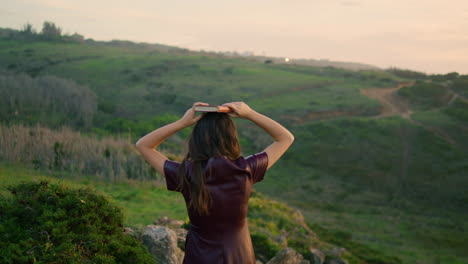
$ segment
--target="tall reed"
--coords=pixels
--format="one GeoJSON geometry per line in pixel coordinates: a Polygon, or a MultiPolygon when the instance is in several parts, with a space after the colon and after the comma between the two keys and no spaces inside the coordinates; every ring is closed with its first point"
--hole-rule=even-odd
{"type": "Polygon", "coordinates": [[[0,160],[12,163],[18,163],[38,169],[45,169],[49,171],[65,171],[80,175],[94,175],[98,178],[111,181],[119,181],[128,179],[143,180],[155,180],[162,183],[162,177],[144,160],[136,149],[134,143],[127,138],[110,136],[100,139],[95,136],[84,135],[67,127],[62,127],[56,131],[37,124],[33,126],[26,126],[21,124],[11,125],[0,124],[0,160]]]}

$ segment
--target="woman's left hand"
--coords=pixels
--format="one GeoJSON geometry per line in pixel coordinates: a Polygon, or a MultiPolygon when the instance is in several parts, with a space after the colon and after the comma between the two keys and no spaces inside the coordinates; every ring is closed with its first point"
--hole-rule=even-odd
{"type": "Polygon", "coordinates": [[[192,125],[202,118],[203,114],[197,115],[194,109],[195,106],[200,105],[204,105],[208,106],[209,104],[201,102],[197,102],[193,104],[193,106],[189,109],[188,109],[184,115],[179,121],[183,123],[187,127],[192,125]]]}

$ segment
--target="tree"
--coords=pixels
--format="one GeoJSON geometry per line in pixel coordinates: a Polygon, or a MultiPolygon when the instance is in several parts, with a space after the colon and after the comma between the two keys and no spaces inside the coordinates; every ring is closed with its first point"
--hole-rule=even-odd
{"type": "Polygon", "coordinates": [[[36,34],[36,30],[33,28],[32,23],[31,25],[28,21],[27,23],[23,25],[23,29],[21,31],[23,34],[28,35],[32,35],[36,34]]]}
{"type": "Polygon", "coordinates": [[[55,25],[55,23],[51,22],[45,21],[43,25],[42,31],[41,33],[46,40],[56,40],[61,38],[61,28],[55,25]]]}

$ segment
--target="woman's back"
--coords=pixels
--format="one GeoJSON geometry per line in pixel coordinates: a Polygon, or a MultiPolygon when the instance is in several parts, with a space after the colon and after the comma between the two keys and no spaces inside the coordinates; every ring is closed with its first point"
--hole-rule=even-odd
{"type": "MultiPolygon", "coordinates": [[[[195,210],[187,209],[191,224],[186,243],[186,255],[184,263],[255,263],[255,259],[247,221],[248,202],[253,184],[263,179],[268,163],[268,155],[264,152],[246,158],[242,157],[235,160],[230,160],[223,156],[211,158],[203,163],[205,181],[205,185],[212,200],[208,215],[201,215],[195,210]]],[[[177,175],[180,163],[168,160],[164,165],[164,170],[168,189],[175,191],[178,184],[177,175]]],[[[188,191],[182,191],[188,209],[191,198],[188,191]]],[[[186,169],[189,180],[191,175],[191,162],[187,161],[186,169]]]]}
{"type": "Polygon", "coordinates": [[[253,110],[243,102],[235,102],[223,104],[232,110],[229,114],[223,113],[207,113],[197,116],[195,112],[195,105],[209,105],[205,103],[195,103],[184,115],[180,120],[157,129],[142,138],[135,144],[144,157],[158,172],[166,177],[167,187],[170,191],[181,190],[185,200],[189,217],[192,224],[186,238],[184,263],[208,263],[212,264],[231,263],[254,264],[255,258],[247,222],[248,201],[253,183],[263,180],[264,172],[278,160],[294,141],[294,136],[285,128],[275,121],[253,110]],[[240,155],[240,146],[236,127],[230,117],[246,118],[264,130],[273,138],[273,142],[261,153],[244,158],[240,155]],[[165,155],[155,149],[168,137],[180,130],[195,124],[188,142],[188,152],[182,163],[175,162],[167,159],[165,155]]]}

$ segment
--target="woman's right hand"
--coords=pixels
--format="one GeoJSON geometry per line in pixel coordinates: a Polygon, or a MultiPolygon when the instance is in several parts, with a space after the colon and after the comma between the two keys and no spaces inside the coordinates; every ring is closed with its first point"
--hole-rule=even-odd
{"type": "Polygon", "coordinates": [[[252,114],[254,111],[248,105],[243,102],[232,102],[230,103],[226,103],[222,105],[225,106],[226,106],[232,109],[232,113],[229,113],[229,116],[234,117],[244,118],[248,118],[250,114],[252,114]]]}
{"type": "Polygon", "coordinates": [[[203,114],[197,115],[194,109],[195,106],[200,105],[207,106],[210,104],[201,102],[197,102],[193,104],[191,108],[188,109],[184,115],[179,121],[186,127],[191,126],[197,122],[202,118],[203,114]]]}

